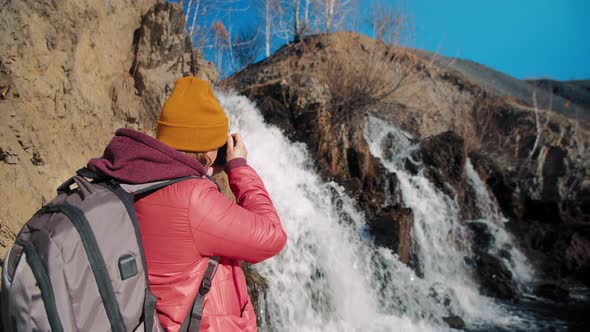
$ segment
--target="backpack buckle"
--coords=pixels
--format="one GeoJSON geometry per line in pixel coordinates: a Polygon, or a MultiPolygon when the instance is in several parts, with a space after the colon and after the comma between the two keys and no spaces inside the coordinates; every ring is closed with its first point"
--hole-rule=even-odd
{"type": "Polygon", "coordinates": [[[203,280],[201,286],[199,290],[199,293],[204,296],[205,295],[208,293],[211,287],[211,280],[207,278],[206,278],[204,279],[203,280]]]}

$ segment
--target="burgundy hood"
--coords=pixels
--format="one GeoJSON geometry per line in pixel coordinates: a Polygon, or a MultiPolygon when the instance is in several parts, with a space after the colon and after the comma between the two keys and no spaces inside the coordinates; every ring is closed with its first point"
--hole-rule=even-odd
{"type": "Polygon", "coordinates": [[[206,174],[206,167],[196,160],[184,154],[145,134],[129,129],[119,129],[106,148],[102,157],[91,159],[87,166],[90,170],[102,175],[107,175],[125,183],[136,184],[171,179],[188,176],[202,176],[206,174]]]}

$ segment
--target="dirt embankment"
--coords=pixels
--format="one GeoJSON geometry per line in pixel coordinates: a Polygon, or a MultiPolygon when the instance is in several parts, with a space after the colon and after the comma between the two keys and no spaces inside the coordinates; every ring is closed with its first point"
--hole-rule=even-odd
{"type": "Polygon", "coordinates": [[[152,0],[122,1],[103,1],[81,0],[74,1],[24,0],[3,2],[0,8],[0,108],[0,257],[4,257],[7,248],[22,225],[42,204],[54,196],[54,189],[90,158],[99,155],[118,127],[129,127],[150,133],[161,105],[178,77],[192,73],[207,79],[216,79],[214,68],[194,53],[184,30],[184,18],[180,5],[152,0]]]}

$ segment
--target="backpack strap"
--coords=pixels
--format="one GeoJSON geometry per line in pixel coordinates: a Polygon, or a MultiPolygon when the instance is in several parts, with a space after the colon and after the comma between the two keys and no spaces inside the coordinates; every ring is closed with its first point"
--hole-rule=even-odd
{"type": "MultiPolygon", "coordinates": [[[[15,244],[21,246],[26,255],[26,259],[33,274],[36,282],[40,290],[44,306],[46,311],[49,324],[52,331],[59,332],[64,331],[57,309],[54,292],[45,266],[33,243],[22,239],[17,239],[15,244]]],[[[11,326],[12,329],[17,330],[17,326],[11,326]]],[[[3,310],[8,311],[8,308],[3,308],[3,310]]],[[[12,322],[8,321],[5,323],[9,324],[12,322]]]]}
{"type": "Polygon", "coordinates": [[[50,213],[61,213],[66,216],[76,229],[80,237],[82,243],[95,279],[112,331],[119,332],[123,332],[126,330],[124,320],[120,310],[108,271],[107,266],[102,255],[95,236],[89,223],[85,215],[78,207],[65,203],[59,204],[51,204],[44,207],[37,212],[39,214],[50,213]]]}
{"type": "MultiPolygon", "coordinates": [[[[196,295],[191,308],[187,314],[178,332],[198,332],[201,324],[205,296],[209,291],[211,287],[213,278],[217,270],[220,258],[219,256],[213,256],[209,258],[208,265],[199,289],[196,295]]],[[[218,190],[221,192],[219,185],[215,182],[211,176],[208,175],[205,177],[215,184],[218,190]]]]}
{"type": "Polygon", "coordinates": [[[208,293],[211,287],[212,281],[218,266],[220,258],[219,256],[214,256],[209,258],[209,262],[199,289],[192,306],[184,320],[180,328],[179,332],[195,332],[199,331],[202,318],[203,308],[205,295],[208,293]]]}
{"type": "Polygon", "coordinates": [[[103,178],[105,178],[104,177],[96,173],[85,167],[84,167],[82,168],[81,168],[76,171],[77,175],[94,180],[99,180],[103,178]]]}
{"type": "Polygon", "coordinates": [[[154,192],[158,190],[173,184],[190,179],[196,179],[200,177],[194,176],[187,176],[185,177],[168,180],[147,183],[141,184],[128,184],[120,183],[119,185],[126,191],[134,196],[137,196],[145,194],[154,192]]]}

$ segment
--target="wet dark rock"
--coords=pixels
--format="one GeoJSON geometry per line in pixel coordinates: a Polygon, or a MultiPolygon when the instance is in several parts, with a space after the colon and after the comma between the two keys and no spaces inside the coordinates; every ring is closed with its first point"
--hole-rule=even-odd
{"type": "Polygon", "coordinates": [[[477,254],[485,253],[489,251],[492,245],[493,240],[493,236],[490,232],[488,225],[482,222],[470,222],[466,224],[473,234],[472,247],[473,252],[477,254]]]}
{"type": "Polygon", "coordinates": [[[498,253],[499,257],[509,260],[513,259],[512,258],[512,255],[510,251],[507,249],[500,249],[498,253]]]}
{"type": "Polygon", "coordinates": [[[575,284],[590,286],[590,226],[585,224],[549,224],[538,221],[530,221],[526,223],[516,223],[512,226],[515,233],[521,240],[520,244],[529,252],[529,256],[536,266],[539,276],[547,280],[557,281],[562,280],[575,284]]]}
{"type": "Polygon", "coordinates": [[[565,251],[565,270],[583,282],[588,286],[590,286],[590,227],[585,227],[573,234],[565,251]]]}
{"type": "Polygon", "coordinates": [[[426,167],[425,174],[439,189],[449,195],[459,194],[461,202],[463,197],[464,187],[464,173],[466,158],[466,149],[464,139],[456,133],[452,131],[447,132],[427,138],[421,142],[421,154],[423,162],[426,167]]]}
{"type": "MultiPolygon", "coordinates": [[[[425,165],[430,166],[436,173],[433,175],[435,182],[445,181],[456,187],[461,183],[464,177],[464,169],[466,158],[466,149],[464,139],[456,133],[452,131],[447,132],[434,136],[429,137],[421,142],[422,154],[422,158],[425,165]]],[[[443,187],[439,185],[438,188],[443,187]]]]}
{"type": "Polygon", "coordinates": [[[524,209],[524,202],[518,194],[518,185],[516,181],[516,174],[501,167],[498,162],[489,157],[484,151],[473,151],[468,155],[476,171],[480,177],[486,184],[489,189],[495,197],[504,215],[509,218],[520,218],[524,209]]]}
{"type": "Polygon", "coordinates": [[[392,249],[398,256],[401,262],[408,264],[411,246],[411,238],[413,222],[413,214],[411,208],[404,208],[398,206],[386,208],[381,214],[368,221],[368,225],[371,232],[375,237],[375,243],[380,246],[386,247],[392,249]]]}
{"type": "Polygon", "coordinates": [[[549,224],[560,224],[562,221],[560,213],[560,208],[558,202],[553,200],[547,200],[527,198],[525,201],[525,209],[526,213],[524,217],[527,219],[537,220],[544,223],[549,224]]]}
{"type": "Polygon", "coordinates": [[[477,260],[477,274],[480,282],[481,290],[484,295],[507,300],[518,300],[519,292],[512,278],[512,274],[501,259],[488,253],[481,253],[477,260]]]}
{"type": "Polygon", "coordinates": [[[541,284],[536,287],[534,291],[535,295],[557,302],[567,303],[569,300],[569,290],[558,285],[554,284],[541,284]]]}
{"type": "Polygon", "coordinates": [[[544,180],[541,195],[542,199],[546,201],[554,201],[559,202],[561,197],[559,185],[559,178],[566,175],[565,160],[567,153],[562,147],[553,146],[548,149],[547,154],[544,159],[542,175],[544,180]]]}
{"type": "Polygon", "coordinates": [[[489,251],[492,249],[494,238],[490,231],[489,226],[482,222],[470,222],[466,224],[472,233],[473,238],[471,242],[472,246],[473,257],[466,257],[465,260],[468,265],[474,268],[479,279],[482,292],[486,295],[503,299],[518,299],[519,293],[515,283],[512,278],[512,274],[500,257],[509,258],[510,254],[504,250],[499,253],[499,257],[489,251]]]}
{"type": "Polygon", "coordinates": [[[270,316],[261,304],[265,302],[268,289],[268,284],[265,278],[261,276],[253,265],[248,263],[242,262],[242,268],[246,278],[248,294],[250,295],[250,299],[256,313],[257,323],[258,326],[268,325],[270,316]]]}
{"type": "Polygon", "coordinates": [[[445,317],[441,318],[447,323],[450,328],[455,329],[461,330],[465,330],[466,326],[464,320],[460,317],[455,315],[450,316],[445,317]]]}

